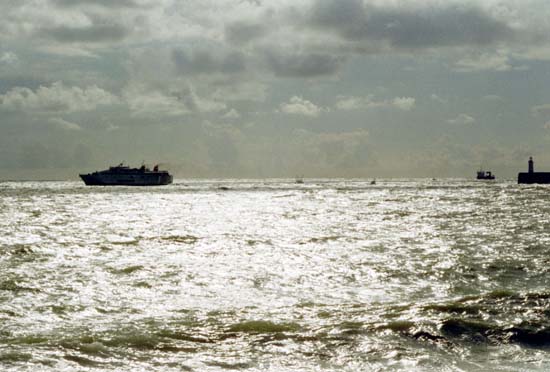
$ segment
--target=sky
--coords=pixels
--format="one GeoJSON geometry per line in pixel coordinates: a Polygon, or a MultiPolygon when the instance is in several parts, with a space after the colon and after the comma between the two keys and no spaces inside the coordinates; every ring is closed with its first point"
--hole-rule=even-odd
{"type": "Polygon", "coordinates": [[[500,178],[513,178],[526,168],[529,155],[535,158],[535,170],[550,170],[550,1],[541,0],[116,0],[1,0],[0,5],[0,179],[77,179],[78,173],[102,169],[123,161],[134,166],[159,163],[178,178],[211,177],[415,177],[473,177],[480,167],[491,170],[500,178]]]}

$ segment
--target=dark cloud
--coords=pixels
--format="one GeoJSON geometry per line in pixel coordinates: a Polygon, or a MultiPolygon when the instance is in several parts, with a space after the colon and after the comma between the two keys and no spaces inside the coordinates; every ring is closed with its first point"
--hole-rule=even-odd
{"type": "Polygon", "coordinates": [[[197,98],[195,94],[192,89],[188,86],[183,86],[179,91],[175,91],[170,93],[171,96],[176,97],[178,101],[182,103],[185,107],[194,112],[199,110],[199,106],[197,102],[197,98]]]}
{"type": "Polygon", "coordinates": [[[267,61],[270,68],[277,76],[284,77],[294,77],[309,78],[321,76],[331,75],[335,74],[343,63],[345,59],[344,57],[318,53],[296,54],[292,54],[276,53],[271,51],[266,54],[267,61]]]}
{"type": "Polygon", "coordinates": [[[62,7],[79,7],[85,5],[93,5],[105,7],[110,8],[131,8],[142,7],[142,4],[135,0],[52,0],[53,4],[62,7]]]}
{"type": "Polygon", "coordinates": [[[92,43],[99,42],[105,42],[118,41],[123,39],[127,36],[129,32],[124,26],[116,24],[95,24],[91,26],[81,27],[75,27],[61,26],[49,28],[45,28],[38,31],[38,35],[45,35],[59,42],[67,43],[84,42],[92,43]]]}
{"type": "Polygon", "coordinates": [[[217,54],[205,49],[189,51],[181,49],[177,49],[172,52],[172,59],[175,64],[178,71],[184,74],[204,74],[220,72],[219,73],[231,74],[243,72],[246,68],[245,59],[242,53],[238,52],[231,52],[224,54],[217,54]]]}
{"type": "Polygon", "coordinates": [[[37,89],[38,87],[51,84],[51,82],[32,76],[27,76],[20,74],[21,75],[7,76],[0,76],[0,95],[4,94],[10,90],[16,87],[26,87],[33,90],[37,89]]]}
{"type": "Polygon", "coordinates": [[[478,7],[465,5],[447,5],[416,7],[399,7],[383,8],[365,4],[360,0],[317,0],[313,7],[310,19],[313,26],[319,29],[327,29],[335,31],[342,37],[350,41],[360,41],[385,42],[396,48],[421,48],[470,45],[486,45],[508,39],[513,35],[513,31],[507,24],[495,19],[478,7]]]}
{"type": "Polygon", "coordinates": [[[237,44],[243,44],[262,37],[266,35],[268,31],[268,27],[264,24],[257,23],[235,22],[230,24],[225,27],[225,38],[230,42],[237,44]]]}

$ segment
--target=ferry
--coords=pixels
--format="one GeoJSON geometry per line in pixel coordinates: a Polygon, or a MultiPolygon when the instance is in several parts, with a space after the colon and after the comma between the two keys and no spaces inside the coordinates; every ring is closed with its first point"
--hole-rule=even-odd
{"type": "Polygon", "coordinates": [[[86,174],[79,174],[80,177],[86,185],[91,185],[114,186],[120,185],[125,186],[154,186],[171,184],[173,181],[173,177],[167,170],[159,170],[158,165],[154,166],[153,170],[151,170],[144,165],[139,168],[132,168],[122,163],[118,165],[109,167],[109,169],[86,174]]]}

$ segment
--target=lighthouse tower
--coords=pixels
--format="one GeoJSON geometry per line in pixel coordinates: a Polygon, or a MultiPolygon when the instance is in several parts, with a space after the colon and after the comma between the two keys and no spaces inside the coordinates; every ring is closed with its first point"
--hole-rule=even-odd
{"type": "Polygon", "coordinates": [[[518,173],[518,184],[550,184],[550,172],[534,172],[534,162],[532,157],[529,157],[528,164],[528,172],[522,172],[518,173]]]}

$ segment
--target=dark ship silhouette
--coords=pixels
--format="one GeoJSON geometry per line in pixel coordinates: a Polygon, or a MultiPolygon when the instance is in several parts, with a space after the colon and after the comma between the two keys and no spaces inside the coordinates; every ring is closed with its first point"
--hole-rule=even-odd
{"type": "Polygon", "coordinates": [[[477,177],[475,177],[479,180],[494,180],[495,178],[491,171],[485,171],[481,169],[478,171],[477,172],[477,177]]]}
{"type": "Polygon", "coordinates": [[[133,186],[151,186],[172,184],[173,176],[167,171],[158,169],[158,165],[154,166],[153,170],[151,170],[144,165],[139,168],[131,168],[121,163],[119,165],[110,167],[106,170],[93,172],[93,173],[79,175],[86,185],[95,185],[112,186],[116,185],[133,186]]]}

